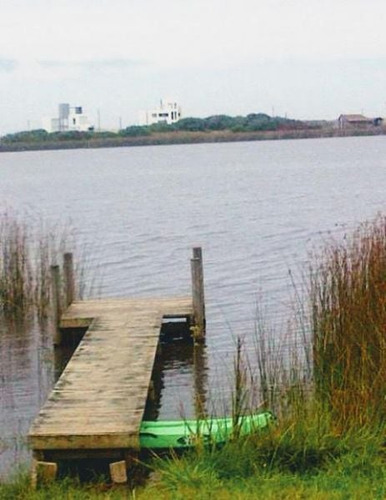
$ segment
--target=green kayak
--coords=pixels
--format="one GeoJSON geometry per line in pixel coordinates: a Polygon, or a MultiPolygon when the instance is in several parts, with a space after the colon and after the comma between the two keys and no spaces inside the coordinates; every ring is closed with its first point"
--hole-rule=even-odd
{"type": "MultiPolygon", "coordinates": [[[[156,421],[143,421],[140,428],[140,448],[150,449],[185,448],[194,446],[195,443],[201,439],[205,443],[220,444],[225,442],[231,435],[234,428],[232,417],[226,418],[211,418],[203,420],[156,421]]],[[[268,411],[253,415],[240,417],[238,424],[240,435],[247,435],[258,429],[262,429],[266,427],[275,420],[272,413],[268,411]]]]}

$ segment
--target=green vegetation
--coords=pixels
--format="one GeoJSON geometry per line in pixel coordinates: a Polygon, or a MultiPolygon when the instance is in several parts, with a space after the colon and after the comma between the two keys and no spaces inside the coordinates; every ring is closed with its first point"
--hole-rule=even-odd
{"type": "Polygon", "coordinates": [[[271,117],[262,113],[254,113],[246,116],[233,117],[225,115],[217,115],[204,118],[185,118],[172,125],[162,122],[148,126],[130,126],[117,132],[108,132],[91,130],[83,132],[69,131],[49,133],[41,129],[20,132],[3,136],[0,140],[0,151],[10,151],[42,149],[55,149],[89,147],[105,147],[156,144],[188,143],[193,142],[209,142],[239,140],[240,134],[254,134],[245,139],[250,140],[258,138],[255,134],[269,132],[288,133],[311,131],[321,127],[303,122],[280,117],[271,117]]]}
{"type": "Polygon", "coordinates": [[[190,117],[182,118],[178,122],[169,125],[165,122],[161,122],[147,126],[132,125],[116,132],[92,130],[82,132],[76,131],[66,131],[49,133],[42,129],[23,131],[6,135],[0,138],[0,152],[15,151],[90,148],[101,148],[158,145],[206,143],[311,138],[380,135],[385,133],[386,128],[380,126],[369,128],[356,128],[341,130],[334,126],[333,122],[321,120],[303,121],[277,116],[270,116],[264,113],[251,113],[245,116],[212,115],[205,118],[190,117]]]}
{"type": "Polygon", "coordinates": [[[166,132],[185,131],[192,132],[215,131],[222,131],[227,130],[235,132],[242,132],[265,131],[287,130],[306,129],[311,127],[304,122],[280,117],[272,117],[263,113],[253,113],[245,117],[241,116],[233,117],[226,115],[215,115],[204,118],[187,117],[180,120],[174,124],[170,125],[163,123],[142,127],[129,127],[120,132],[121,135],[131,135],[132,133],[146,135],[155,132],[166,132]]]}
{"type": "Polygon", "coordinates": [[[231,442],[219,450],[200,448],[184,456],[154,459],[151,466],[155,471],[146,486],[116,487],[107,484],[103,479],[82,485],[78,480],[69,478],[50,484],[42,484],[35,492],[31,488],[28,473],[20,474],[8,484],[0,485],[0,500],[28,500],[93,499],[163,499],[167,500],[208,499],[306,499],[384,499],[386,495],[386,474],[385,459],[382,449],[384,434],[380,428],[372,430],[365,428],[347,433],[343,436],[331,434],[328,427],[310,426],[311,420],[291,425],[280,424],[270,432],[231,442]]]}
{"type": "Polygon", "coordinates": [[[24,131],[4,136],[0,139],[4,144],[67,141],[75,140],[81,141],[116,138],[123,137],[132,137],[147,136],[156,133],[163,133],[181,131],[195,132],[200,131],[219,131],[228,130],[238,132],[265,131],[268,130],[272,131],[282,129],[298,129],[311,128],[303,122],[279,117],[271,117],[262,113],[257,114],[250,114],[245,117],[232,117],[225,115],[217,115],[204,118],[185,118],[180,120],[176,123],[171,125],[162,122],[148,126],[130,126],[116,133],[110,132],[88,131],[84,132],[70,131],[49,133],[44,130],[40,129],[29,131],[24,131]]]}
{"type": "Polygon", "coordinates": [[[15,151],[121,147],[156,145],[185,144],[290,139],[332,137],[374,135],[381,135],[385,133],[385,127],[375,127],[368,129],[339,130],[331,122],[319,121],[299,121],[276,116],[272,117],[263,113],[252,113],[245,116],[212,115],[206,118],[186,117],[171,125],[162,122],[148,126],[141,126],[133,125],[116,132],[91,130],[83,132],[69,131],[50,133],[40,129],[9,134],[0,138],[0,152],[15,151]]]}
{"type": "Polygon", "coordinates": [[[380,439],[373,436],[357,437],[355,442],[346,443],[351,451],[345,450],[345,442],[325,435],[323,439],[314,434],[314,429],[308,429],[307,425],[298,425],[297,429],[280,427],[280,431],[264,437],[241,440],[230,444],[219,451],[206,451],[178,459],[163,461],[156,465],[161,480],[155,485],[150,484],[143,494],[142,498],[199,498],[241,498],[289,498],[363,498],[366,494],[371,498],[383,498],[386,493],[386,473],[384,461],[379,454],[380,439]],[[306,436],[306,431],[311,431],[311,436],[306,436]]]}
{"type": "Polygon", "coordinates": [[[0,486],[0,500],[19,500],[106,499],[181,500],[200,499],[204,500],[263,499],[346,500],[367,498],[380,500],[386,498],[386,469],[384,461],[376,450],[379,440],[371,441],[368,435],[359,446],[358,438],[352,452],[328,459],[319,469],[300,472],[292,472],[263,461],[263,457],[256,451],[259,444],[248,441],[234,445],[230,445],[220,451],[189,455],[180,459],[156,461],[154,466],[157,470],[157,478],[150,479],[149,483],[145,488],[137,487],[133,489],[107,486],[103,481],[90,484],[80,484],[77,480],[67,479],[48,485],[43,485],[36,491],[31,490],[27,474],[19,475],[11,484],[0,486]]]}
{"type": "Polygon", "coordinates": [[[290,343],[287,349],[268,338],[267,329],[261,320],[256,332],[256,359],[247,359],[239,340],[235,357],[233,416],[262,407],[274,408],[278,418],[276,424],[265,430],[241,438],[236,431],[231,441],[221,448],[199,446],[185,455],[156,458],[142,467],[152,470],[153,474],[145,487],[118,489],[100,484],[84,485],[68,480],[33,491],[26,485],[26,476],[0,487],[0,498],[33,499],[58,498],[229,499],[267,498],[272,499],[386,499],[385,413],[386,407],[385,371],[386,269],[386,217],[378,217],[375,221],[362,226],[342,243],[331,242],[313,261],[303,303],[309,305],[309,311],[301,311],[292,325],[290,333],[300,332],[298,342],[290,343]]]}

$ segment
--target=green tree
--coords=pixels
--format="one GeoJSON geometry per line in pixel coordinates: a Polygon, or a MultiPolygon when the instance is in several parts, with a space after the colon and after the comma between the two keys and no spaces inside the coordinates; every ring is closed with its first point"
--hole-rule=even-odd
{"type": "Polygon", "coordinates": [[[204,131],[205,129],[205,122],[203,119],[199,118],[188,117],[180,120],[175,124],[177,130],[194,131],[204,131]]]}
{"type": "Polygon", "coordinates": [[[148,127],[144,126],[139,126],[133,125],[135,126],[130,126],[120,131],[119,131],[118,135],[124,137],[133,137],[148,136],[150,133],[148,127]]]}

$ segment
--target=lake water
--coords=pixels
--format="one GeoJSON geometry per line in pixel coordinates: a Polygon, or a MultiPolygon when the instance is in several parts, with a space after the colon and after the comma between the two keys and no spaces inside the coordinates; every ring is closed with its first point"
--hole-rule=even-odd
{"type": "MultiPolygon", "coordinates": [[[[288,274],[289,268],[299,274],[307,261],[309,251],[320,246],[331,235],[337,238],[384,209],[386,200],[386,138],[374,137],[170,146],[42,152],[8,153],[0,154],[0,204],[24,215],[27,221],[36,224],[42,219],[52,224],[70,225],[82,247],[89,249],[90,276],[102,277],[99,295],[104,296],[131,296],[186,295],[190,293],[190,258],[192,245],[203,246],[207,312],[207,346],[202,360],[212,392],[227,394],[226,384],[235,350],[235,338],[239,334],[251,339],[256,319],[256,303],[263,301],[266,315],[279,329],[290,315],[292,286],[288,274]]],[[[28,454],[22,438],[54,381],[53,354],[49,333],[40,331],[37,326],[12,325],[0,331],[0,426],[0,476],[14,464],[27,458],[28,454]]],[[[180,417],[182,407],[191,414],[193,381],[191,355],[171,352],[164,360],[163,389],[159,418],[180,417]]]]}

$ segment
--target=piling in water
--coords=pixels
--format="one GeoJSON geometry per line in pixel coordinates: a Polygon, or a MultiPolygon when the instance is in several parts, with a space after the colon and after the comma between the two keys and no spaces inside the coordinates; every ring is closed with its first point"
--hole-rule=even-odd
{"type": "Polygon", "coordinates": [[[204,282],[202,251],[201,247],[193,247],[193,256],[191,260],[192,291],[193,313],[195,322],[194,335],[195,341],[202,341],[205,336],[205,328],[206,324],[205,309],[204,282]]]}

